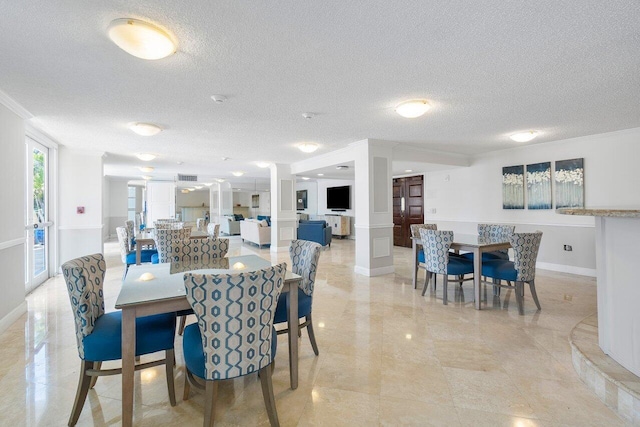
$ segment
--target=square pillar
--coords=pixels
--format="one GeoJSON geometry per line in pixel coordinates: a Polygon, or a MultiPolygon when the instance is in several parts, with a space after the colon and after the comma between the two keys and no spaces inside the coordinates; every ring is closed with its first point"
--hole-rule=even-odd
{"type": "Polygon", "coordinates": [[[296,239],[297,235],[297,224],[295,194],[295,176],[291,174],[291,167],[287,164],[271,164],[271,251],[274,252],[288,250],[291,240],[296,239]]]}

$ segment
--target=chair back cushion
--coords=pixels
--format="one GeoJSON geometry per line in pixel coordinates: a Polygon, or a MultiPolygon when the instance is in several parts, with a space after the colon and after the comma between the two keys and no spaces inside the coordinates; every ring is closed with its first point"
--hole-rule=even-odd
{"type": "Polygon", "coordinates": [[[178,265],[171,267],[174,268],[178,267],[184,271],[192,266],[194,267],[190,269],[201,268],[210,260],[224,258],[229,250],[229,243],[228,239],[214,238],[204,238],[202,239],[195,239],[175,240],[171,242],[171,262],[178,265]]]}
{"type": "Polygon", "coordinates": [[[124,227],[116,227],[116,232],[122,261],[126,266],[127,262],[127,255],[129,254],[130,250],[128,234],[124,227]]]}
{"type": "Polygon", "coordinates": [[[205,358],[205,375],[207,380],[219,380],[233,378],[254,372],[270,364],[273,360],[272,347],[272,330],[274,315],[278,299],[283,286],[286,269],[286,262],[278,265],[255,271],[235,274],[205,274],[185,273],[184,282],[187,298],[197,316],[205,358]]]}
{"type": "Polygon", "coordinates": [[[410,227],[412,237],[417,238],[421,238],[420,232],[419,231],[420,229],[431,230],[437,230],[437,224],[411,224],[410,227]]]}
{"type": "Polygon", "coordinates": [[[220,224],[213,223],[209,223],[207,226],[207,232],[209,236],[213,238],[217,238],[219,234],[219,232],[220,224]]]}
{"type": "Polygon", "coordinates": [[[289,250],[292,266],[292,271],[297,274],[303,277],[299,287],[306,295],[311,296],[313,295],[315,279],[321,249],[321,245],[314,242],[303,240],[292,240],[289,250]]]}
{"type": "Polygon", "coordinates": [[[428,271],[438,274],[447,275],[447,266],[449,262],[449,250],[453,241],[453,231],[445,231],[433,230],[421,228],[419,229],[422,241],[423,249],[425,256],[425,266],[428,271]]]}
{"type": "Polygon", "coordinates": [[[103,255],[98,253],[74,259],[63,264],[61,268],[65,279],[74,316],[77,345],[80,358],[84,360],[84,352],[83,339],[91,333],[98,318],[104,314],[104,307],[103,284],[106,268],[103,255]]]}
{"type": "MultiPolygon", "coordinates": [[[[478,224],[478,236],[489,242],[501,242],[508,241],[511,235],[513,235],[515,228],[515,226],[497,224],[478,224]]],[[[505,254],[508,260],[508,249],[501,249],[494,252],[499,252],[505,254]]]]}
{"type": "Polygon", "coordinates": [[[134,221],[130,220],[126,220],[128,221],[125,221],[125,226],[127,233],[128,251],[132,251],[132,243],[135,237],[134,230],[134,221]]]}
{"type": "Polygon", "coordinates": [[[171,253],[172,249],[171,245],[174,240],[184,240],[189,239],[191,232],[191,228],[183,228],[179,229],[156,229],[154,238],[158,252],[158,259],[159,263],[171,262],[171,253]]]}
{"type": "Polygon", "coordinates": [[[541,230],[531,233],[514,233],[510,236],[509,240],[514,251],[514,266],[517,272],[517,281],[529,281],[535,279],[535,272],[537,256],[541,240],[542,234],[541,230]]]}

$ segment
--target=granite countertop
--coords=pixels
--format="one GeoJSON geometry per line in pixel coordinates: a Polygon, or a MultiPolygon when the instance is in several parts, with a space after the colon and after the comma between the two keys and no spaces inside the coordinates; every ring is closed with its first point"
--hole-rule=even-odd
{"type": "Polygon", "coordinates": [[[616,208],[562,208],[555,211],[560,214],[566,215],[589,216],[611,217],[632,218],[640,218],[640,209],[616,208]]]}

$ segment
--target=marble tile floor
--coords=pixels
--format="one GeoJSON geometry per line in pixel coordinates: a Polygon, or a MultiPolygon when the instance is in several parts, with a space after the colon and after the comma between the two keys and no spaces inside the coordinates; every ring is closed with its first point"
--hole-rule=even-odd
{"type": "MultiPolygon", "coordinates": [[[[321,254],[312,313],[321,356],[314,356],[305,331],[300,342],[300,385],[296,391],[289,388],[286,334],[279,337],[273,385],[280,422],[284,426],[401,426],[622,426],[626,423],[609,409],[581,382],[573,368],[568,336],[575,324],[596,311],[596,279],[538,270],[537,287],[543,310],[537,313],[527,290],[525,294],[525,316],[518,316],[514,294],[503,291],[500,300],[489,296],[482,312],[473,309],[472,288],[468,282],[460,289],[450,285],[449,306],[443,306],[440,292],[423,296],[411,286],[411,249],[394,248],[396,273],[372,278],[354,275],[354,241],[337,240],[321,254]]],[[[62,275],[55,276],[27,297],[28,312],[0,336],[0,426],[66,426],[76,389],[80,364],[76,348],[72,315],[62,275]]],[[[184,370],[180,336],[176,340],[177,365],[175,382],[178,405],[169,406],[163,367],[136,372],[134,424],[138,426],[202,426],[204,396],[192,390],[189,401],[182,401],[184,370]]],[[[216,424],[220,426],[256,426],[269,425],[258,379],[254,375],[222,383],[217,401],[216,424]]],[[[78,426],[112,426],[121,424],[120,376],[100,378],[94,390],[89,392],[78,426]]],[[[108,268],[104,292],[107,311],[113,310],[123,270],[115,241],[104,244],[108,268]]],[[[232,238],[230,255],[256,253],[270,260],[287,261],[288,253],[273,254],[232,238]]]]}

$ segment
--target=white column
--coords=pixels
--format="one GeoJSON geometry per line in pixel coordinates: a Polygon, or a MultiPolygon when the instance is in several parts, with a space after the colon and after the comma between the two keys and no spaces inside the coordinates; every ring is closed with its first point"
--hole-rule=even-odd
{"type": "Polygon", "coordinates": [[[393,259],[393,230],[392,207],[392,144],[368,139],[351,144],[355,152],[355,202],[356,264],[353,270],[358,274],[369,276],[376,276],[394,272],[393,259]]]}
{"type": "Polygon", "coordinates": [[[271,164],[271,251],[275,252],[277,251],[288,250],[291,240],[295,239],[297,234],[296,219],[295,188],[295,176],[291,174],[291,169],[290,165],[284,164],[271,164]]]}
{"type": "Polygon", "coordinates": [[[219,207],[220,217],[233,214],[233,194],[230,182],[224,182],[219,184],[219,207]]]}

